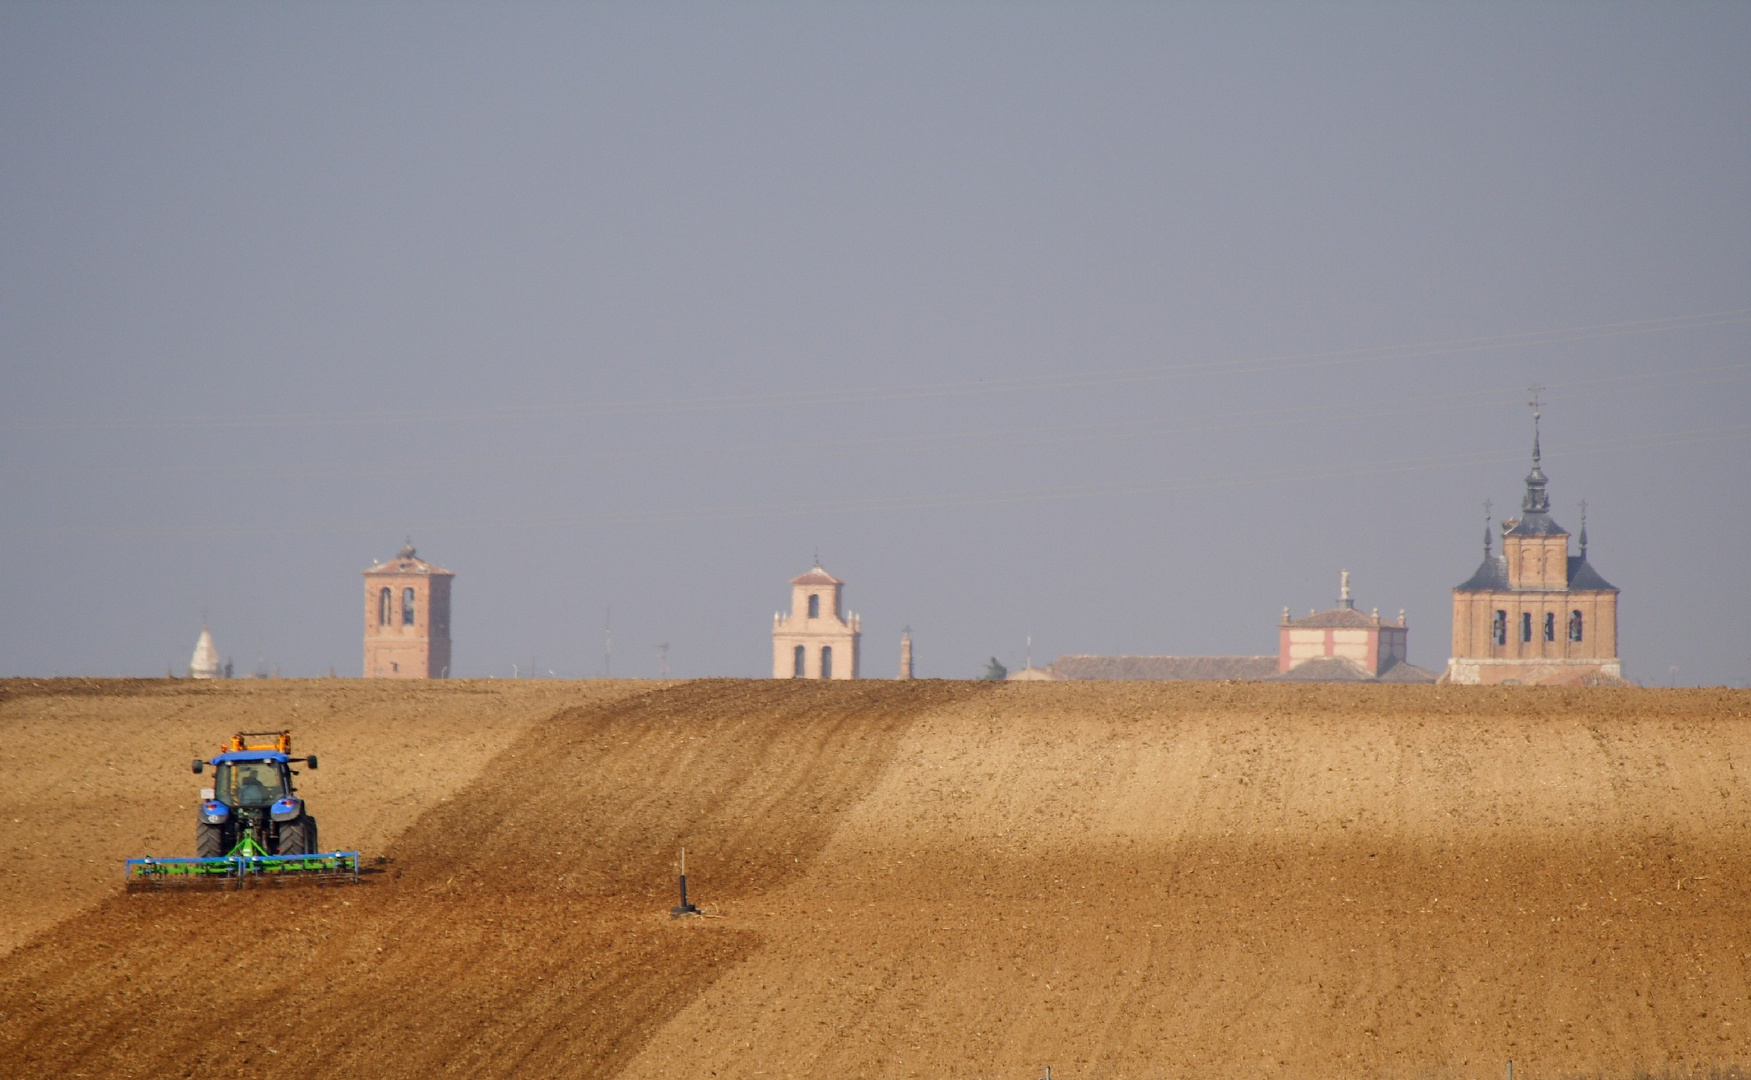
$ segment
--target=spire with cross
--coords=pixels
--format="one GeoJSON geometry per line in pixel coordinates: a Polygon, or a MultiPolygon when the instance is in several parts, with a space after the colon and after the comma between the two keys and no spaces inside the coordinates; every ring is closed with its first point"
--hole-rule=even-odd
{"type": "Polygon", "coordinates": [[[1535,383],[1530,389],[1532,396],[1528,403],[1533,410],[1534,428],[1534,444],[1532,452],[1532,467],[1526,479],[1526,492],[1523,498],[1522,509],[1525,514],[1544,514],[1549,512],[1549,499],[1546,491],[1547,479],[1541,468],[1541,443],[1539,426],[1542,404],[1541,395],[1545,388],[1535,383]]]}

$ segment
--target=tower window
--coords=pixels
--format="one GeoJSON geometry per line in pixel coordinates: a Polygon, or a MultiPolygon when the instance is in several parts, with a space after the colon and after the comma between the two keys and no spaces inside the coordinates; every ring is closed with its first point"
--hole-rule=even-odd
{"type": "Polygon", "coordinates": [[[1544,623],[1544,640],[1548,642],[1554,642],[1556,638],[1555,616],[1552,612],[1545,614],[1544,623]]]}
{"type": "Polygon", "coordinates": [[[820,611],[819,594],[811,594],[808,599],[808,618],[818,618],[820,611]]]}
{"type": "Polygon", "coordinates": [[[378,619],[379,625],[390,625],[392,616],[392,591],[386,587],[379,592],[378,619]]]}
{"type": "Polygon", "coordinates": [[[415,590],[410,587],[402,589],[402,626],[412,626],[415,621],[415,590]]]}
{"type": "Polygon", "coordinates": [[[801,678],[805,677],[805,647],[801,645],[797,645],[794,649],[793,656],[793,677],[797,678],[801,678]]]}
{"type": "Polygon", "coordinates": [[[1583,638],[1583,616],[1581,610],[1572,610],[1568,622],[1568,639],[1572,642],[1581,642],[1583,638]]]}
{"type": "Polygon", "coordinates": [[[1532,627],[1532,613],[1523,611],[1521,621],[1521,630],[1520,641],[1529,643],[1532,639],[1533,628],[1532,627]]]}
{"type": "Polygon", "coordinates": [[[821,650],[821,679],[832,679],[832,648],[829,646],[823,646],[821,650]]]}
{"type": "Polygon", "coordinates": [[[1507,636],[1507,614],[1505,610],[1498,609],[1494,615],[1492,627],[1492,636],[1494,644],[1500,646],[1506,644],[1507,636]]]}

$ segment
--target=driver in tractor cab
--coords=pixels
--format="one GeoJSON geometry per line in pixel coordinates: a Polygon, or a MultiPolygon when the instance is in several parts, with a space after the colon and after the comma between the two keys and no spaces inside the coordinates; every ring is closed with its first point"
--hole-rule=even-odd
{"type": "Polygon", "coordinates": [[[267,796],[267,789],[261,782],[256,767],[246,767],[241,770],[241,778],[239,790],[239,800],[243,806],[260,806],[271,801],[267,796]]]}
{"type": "Polygon", "coordinates": [[[241,763],[235,766],[237,770],[237,805],[247,807],[267,806],[279,797],[281,787],[277,770],[270,764],[241,763]]]}

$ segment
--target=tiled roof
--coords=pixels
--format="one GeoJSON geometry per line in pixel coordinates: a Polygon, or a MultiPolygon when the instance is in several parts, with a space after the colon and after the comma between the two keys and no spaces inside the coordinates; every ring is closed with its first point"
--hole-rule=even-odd
{"type": "Polygon", "coordinates": [[[1366,615],[1359,611],[1351,608],[1339,608],[1293,620],[1287,625],[1300,628],[1372,628],[1383,625],[1398,625],[1395,623],[1385,623],[1376,616],[1366,615]]]}
{"type": "Polygon", "coordinates": [[[1297,664],[1288,671],[1272,675],[1273,681],[1343,682],[1374,681],[1369,672],[1357,662],[1344,657],[1316,657],[1297,664]]]}
{"type": "Polygon", "coordinates": [[[1438,677],[1436,673],[1405,662],[1398,662],[1377,676],[1379,682],[1400,683],[1435,683],[1438,677]]]}
{"type": "Polygon", "coordinates": [[[792,585],[843,585],[842,581],[817,566],[808,572],[791,580],[792,585]]]}
{"type": "Polygon", "coordinates": [[[1206,656],[1200,657],[1148,656],[1082,656],[1060,656],[1048,669],[1055,678],[1074,680],[1222,681],[1227,680],[1259,680],[1275,675],[1278,662],[1276,656],[1206,656]]]}
{"type": "Polygon", "coordinates": [[[1273,676],[1271,681],[1300,682],[1375,682],[1398,683],[1434,683],[1437,677],[1434,673],[1404,662],[1395,663],[1377,677],[1370,674],[1365,667],[1351,659],[1340,657],[1316,657],[1296,665],[1286,672],[1273,676]]]}
{"type": "Polygon", "coordinates": [[[1458,592],[1476,592],[1505,590],[1509,588],[1508,570],[1506,556],[1487,556],[1470,579],[1455,588],[1458,592]]]}
{"type": "MultiPolygon", "coordinates": [[[[1487,557],[1471,578],[1455,588],[1460,592],[1510,591],[1511,587],[1509,583],[1507,559],[1503,556],[1487,557]]],[[[1569,591],[1618,591],[1595,570],[1583,556],[1569,556],[1568,561],[1569,591]]]]}
{"type": "Polygon", "coordinates": [[[1510,536],[1539,536],[1568,535],[1565,530],[1546,513],[1534,511],[1524,513],[1504,534],[1510,536]]]}
{"type": "Polygon", "coordinates": [[[1612,585],[1594,570],[1583,555],[1570,557],[1568,572],[1570,589],[1580,591],[1617,591],[1616,587],[1612,585]]]}
{"type": "Polygon", "coordinates": [[[361,572],[368,575],[385,574],[396,574],[438,576],[454,576],[450,571],[426,562],[416,557],[390,559],[372,566],[361,572]]]}

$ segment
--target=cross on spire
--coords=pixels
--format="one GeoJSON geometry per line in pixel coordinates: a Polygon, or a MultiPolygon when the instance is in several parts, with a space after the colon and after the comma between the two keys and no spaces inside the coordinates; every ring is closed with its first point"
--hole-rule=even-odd
{"type": "Polygon", "coordinates": [[[1532,467],[1526,479],[1526,490],[1522,503],[1522,509],[1525,514],[1538,514],[1549,513],[1549,500],[1546,491],[1547,479],[1541,468],[1541,452],[1539,424],[1543,402],[1540,396],[1545,388],[1535,383],[1529,389],[1532,395],[1527,404],[1533,408],[1534,430],[1534,445],[1532,451],[1532,467]]]}
{"type": "Polygon", "coordinates": [[[1491,527],[1492,521],[1492,500],[1486,498],[1483,504],[1485,511],[1484,546],[1485,559],[1490,558],[1492,545],[1491,527]]]}
{"type": "Polygon", "coordinates": [[[1533,409],[1533,415],[1535,430],[1535,439],[1532,458],[1536,467],[1541,459],[1540,447],[1539,426],[1542,406],[1546,403],[1540,399],[1545,388],[1540,384],[1534,383],[1528,388],[1531,395],[1528,405],[1533,409]]]}

